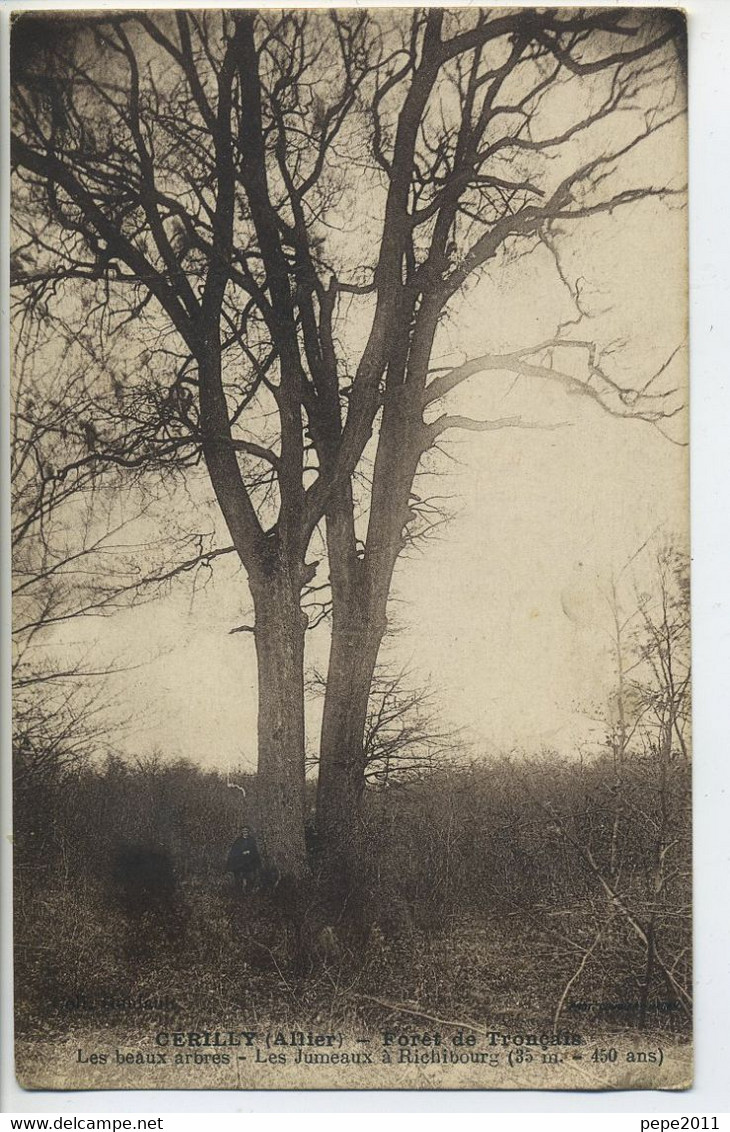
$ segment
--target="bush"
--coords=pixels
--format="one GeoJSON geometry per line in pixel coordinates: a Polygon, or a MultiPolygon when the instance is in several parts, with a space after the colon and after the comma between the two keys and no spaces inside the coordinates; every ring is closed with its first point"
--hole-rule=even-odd
{"type": "Polygon", "coordinates": [[[355,1009],[373,998],[421,1003],[427,1012],[450,1011],[449,1016],[548,1022],[574,1001],[637,1003],[641,1022],[677,1027],[687,1019],[683,1010],[650,1016],[656,1000],[677,999],[689,987],[689,768],[680,758],[661,766],[649,755],[627,760],[619,780],[610,754],[582,763],[545,753],[539,757],[504,759],[436,771],[404,786],[368,792],[364,809],[362,877],[356,904],[335,900],[322,877],[296,890],[238,894],[224,871],[227,851],[252,801],[229,789],[220,774],[156,758],[132,767],[114,759],[99,767],[78,767],[16,801],[16,909],[17,983],[20,1020],[46,1017],[80,995],[166,994],[184,1010],[223,1017],[243,1000],[267,1016],[281,1016],[309,1001],[312,1011],[355,1009]],[[120,877],[120,861],[163,862],[163,893],[148,885],[138,900],[129,895],[130,876],[120,877]],[[632,922],[642,924],[649,938],[642,941],[632,922]]]}

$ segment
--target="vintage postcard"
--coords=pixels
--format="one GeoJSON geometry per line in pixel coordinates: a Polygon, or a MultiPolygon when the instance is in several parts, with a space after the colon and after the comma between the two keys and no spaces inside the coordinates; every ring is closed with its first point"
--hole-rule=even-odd
{"type": "Polygon", "coordinates": [[[689,657],[686,24],[672,8],[129,8],[15,12],[11,26],[12,166],[11,226],[15,1051],[17,1079],[26,1089],[687,1089],[692,1080],[690,661],[689,657]]]}

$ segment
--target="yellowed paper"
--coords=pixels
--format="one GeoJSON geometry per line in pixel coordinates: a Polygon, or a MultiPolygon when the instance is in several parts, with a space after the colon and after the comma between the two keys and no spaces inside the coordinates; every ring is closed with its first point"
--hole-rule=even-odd
{"type": "Polygon", "coordinates": [[[14,604],[14,847],[16,1072],[26,1089],[684,1089],[691,1084],[690,696],[687,429],[686,37],[684,15],[666,8],[446,8],[19,12],[12,26],[12,504],[14,604]]]}

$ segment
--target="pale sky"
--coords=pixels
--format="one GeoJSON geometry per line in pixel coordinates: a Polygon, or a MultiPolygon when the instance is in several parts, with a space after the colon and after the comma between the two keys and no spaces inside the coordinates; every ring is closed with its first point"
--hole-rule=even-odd
{"type": "MultiPolygon", "coordinates": [[[[613,418],[591,402],[570,397],[562,389],[522,379],[511,391],[507,377],[475,376],[459,395],[459,407],[478,415],[522,415],[531,421],[563,425],[556,429],[451,435],[443,476],[427,486],[451,497],[452,520],[435,541],[399,564],[394,590],[401,633],[386,647],[393,664],[410,667],[435,691],[445,726],[463,727],[474,752],[552,745],[568,755],[581,740],[600,740],[601,726],[594,719],[611,687],[610,614],[605,595],[610,579],[650,536],[682,535],[687,529],[687,449],[673,444],[647,423],[613,418]]],[[[101,658],[140,666],[112,682],[129,721],[119,734],[119,745],[131,753],[144,754],[157,745],[168,758],[183,756],[205,765],[255,764],[256,680],[252,637],[228,632],[245,618],[247,593],[241,577],[227,563],[195,597],[181,587],[166,600],[89,624],[101,658]]],[[[582,277],[593,315],[579,334],[604,344],[624,337],[627,346],[613,358],[614,374],[641,385],[686,338],[686,214],[677,206],[649,200],[593,222],[581,240],[566,240],[566,263],[582,277]]],[[[453,348],[468,354],[511,348],[548,338],[572,310],[546,251],[483,280],[464,300],[449,331],[453,348]]],[[[320,628],[309,637],[309,660],[322,669],[326,662],[326,631],[320,628]]],[[[647,567],[640,558],[624,579],[625,600],[630,603],[634,577],[641,581],[647,567]]],[[[672,383],[686,383],[686,352],[682,349],[671,366],[672,383]]],[[[311,709],[310,741],[316,742],[316,709],[311,709]]]]}

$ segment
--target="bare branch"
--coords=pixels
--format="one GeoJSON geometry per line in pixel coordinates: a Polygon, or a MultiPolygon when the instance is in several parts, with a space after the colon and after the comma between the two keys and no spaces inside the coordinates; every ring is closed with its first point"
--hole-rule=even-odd
{"type": "Polygon", "coordinates": [[[566,426],[570,422],[562,422],[554,424],[542,424],[535,422],[525,421],[521,416],[516,416],[491,420],[477,420],[461,415],[443,415],[425,427],[431,444],[440,435],[448,429],[459,429],[478,432],[497,431],[510,428],[551,430],[566,426]]]}

